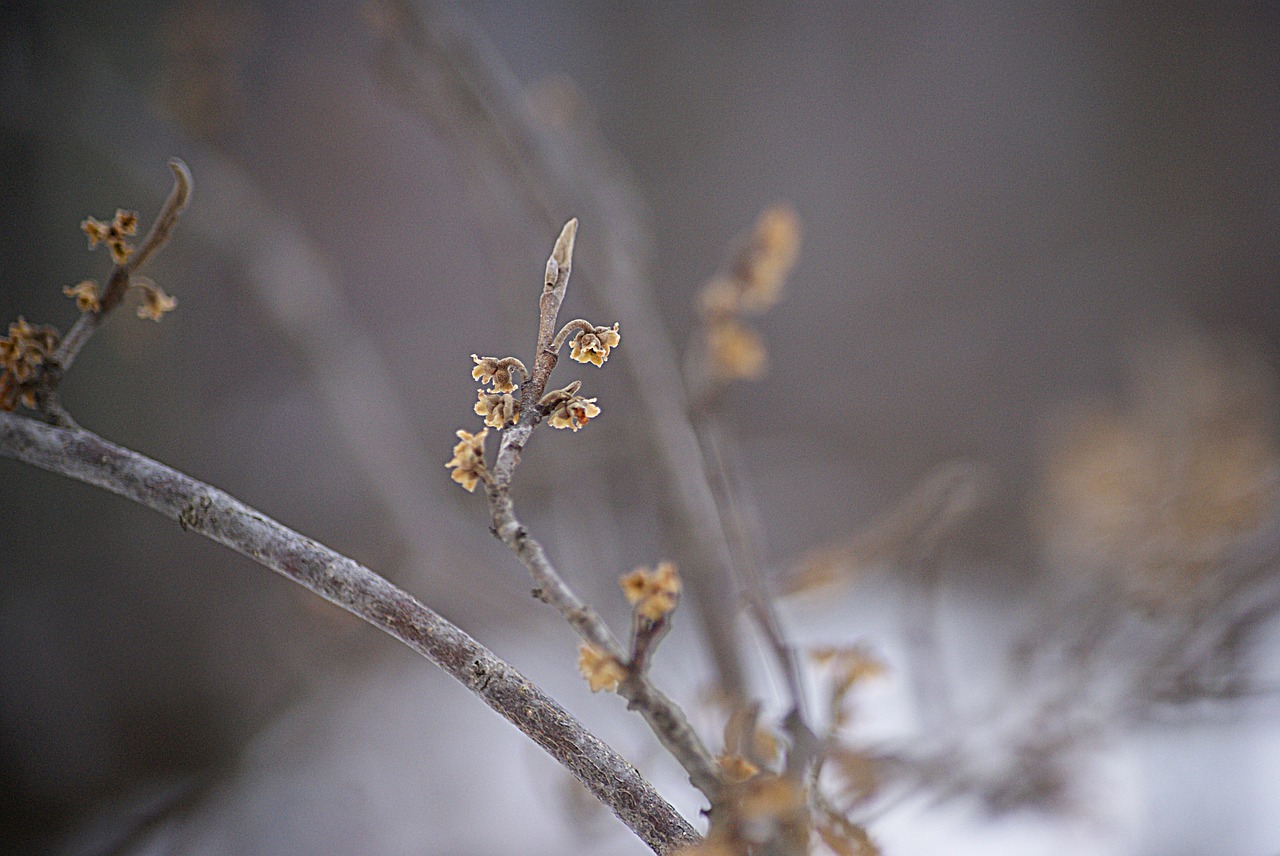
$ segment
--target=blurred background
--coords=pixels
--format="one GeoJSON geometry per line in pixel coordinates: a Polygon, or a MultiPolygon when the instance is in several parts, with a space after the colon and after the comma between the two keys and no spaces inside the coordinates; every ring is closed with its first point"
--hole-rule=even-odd
{"type": "MultiPolygon", "coordinates": [[[[697,294],[762,208],[783,199],[796,208],[804,240],[783,301],[753,323],[768,351],[768,373],[725,392],[719,413],[763,556],[778,585],[825,583],[786,601],[783,618],[801,645],[864,641],[889,667],[863,694],[847,738],[892,760],[861,816],[887,853],[1262,854],[1280,852],[1280,821],[1273,809],[1280,755],[1275,397],[1280,308],[1280,7],[1273,3],[1095,4],[466,3],[184,2],[0,5],[0,244],[6,264],[0,318],[69,327],[76,313],[61,287],[110,273],[105,252],[88,253],[79,221],[136,208],[146,228],[169,189],[168,157],[184,158],[197,182],[189,214],[147,273],[179,303],[160,325],[119,312],[92,340],[64,385],[64,402],[82,425],[207,481],[391,578],[525,671],[640,767],[691,818],[699,801],[617,697],[592,697],[576,672],[571,631],[529,595],[525,572],[489,533],[482,499],[459,490],[444,467],[457,428],[477,429],[470,354],[530,356],[543,266],[561,222],[582,219],[565,316],[621,325],[622,345],[603,370],[564,363],[604,411],[581,433],[538,431],[516,479],[518,507],[581,593],[624,628],[617,574],[681,554],[655,399],[680,400],[678,367],[701,359],[697,294]]],[[[20,853],[642,853],[644,848],[511,727],[426,662],[299,588],[114,496],[0,459],[0,837],[20,853]]],[[[710,736],[721,727],[704,698],[711,669],[692,611],[683,609],[654,669],[710,736]]],[[[760,671],[767,659],[748,636],[747,665],[760,671]]]]}

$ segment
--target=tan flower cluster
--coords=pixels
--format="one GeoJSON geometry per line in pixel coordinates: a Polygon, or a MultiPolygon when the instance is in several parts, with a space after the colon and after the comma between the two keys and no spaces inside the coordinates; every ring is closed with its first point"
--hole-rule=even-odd
{"type": "Polygon", "coordinates": [[[766,773],[754,775],[743,781],[730,784],[729,798],[722,804],[717,806],[711,829],[703,843],[676,851],[682,856],[739,856],[759,852],[762,845],[772,843],[779,853],[808,853],[811,830],[810,816],[804,787],[795,778],[766,773]]]}
{"type": "Polygon", "coordinates": [[[789,205],[777,204],[761,213],[745,246],[736,254],[731,267],[732,276],[742,284],[741,299],[744,311],[759,313],[776,304],[781,297],[781,289],[797,258],[800,244],[800,224],[796,212],[789,205]]]}
{"type": "Polygon", "coordinates": [[[86,279],[73,286],[67,286],[63,288],[63,294],[74,299],[80,312],[97,312],[101,309],[99,288],[95,281],[86,279]]]}
{"type": "Polygon", "coordinates": [[[124,239],[128,236],[136,235],[138,222],[136,212],[118,209],[110,223],[100,221],[93,217],[86,218],[81,224],[81,229],[88,236],[90,249],[101,243],[107,244],[117,265],[124,264],[134,250],[124,239]]]}
{"type": "Polygon", "coordinates": [[[707,283],[699,296],[699,307],[706,328],[709,370],[715,380],[756,379],[762,376],[767,366],[767,355],[759,336],[741,320],[746,315],[758,315],[776,304],[781,298],[783,285],[795,262],[800,244],[800,229],[797,215],[788,205],[775,205],[762,212],[752,230],[739,240],[723,269],[707,283]]]}
{"type": "Polygon", "coordinates": [[[721,380],[759,380],[765,373],[768,366],[768,355],[761,338],[754,330],[732,318],[727,318],[710,324],[707,330],[708,357],[714,375],[721,380]]]}
{"type": "Polygon", "coordinates": [[[452,470],[451,475],[452,479],[460,484],[469,492],[473,492],[478,481],[489,479],[484,459],[484,442],[488,433],[487,428],[475,435],[463,430],[458,430],[456,434],[460,441],[453,447],[453,457],[444,465],[452,470]]]}
{"type": "Polygon", "coordinates": [[[725,754],[717,757],[717,762],[721,768],[721,774],[725,781],[734,784],[744,782],[757,775],[760,771],[756,765],[741,755],[733,754],[725,754]]]}
{"type": "Polygon", "coordinates": [[[473,379],[486,383],[492,384],[493,391],[503,393],[513,392],[516,388],[511,375],[513,369],[519,371],[524,378],[528,378],[528,372],[521,361],[513,357],[502,358],[482,357],[472,354],[472,358],[476,365],[472,372],[473,379]]]}
{"type": "Polygon", "coordinates": [[[500,430],[509,423],[514,424],[518,421],[520,413],[520,402],[509,392],[487,392],[483,389],[477,391],[478,400],[474,407],[476,414],[483,417],[486,425],[500,430]]]}
{"type": "Polygon", "coordinates": [[[137,307],[137,317],[144,319],[148,319],[159,322],[164,314],[176,308],[177,302],[175,298],[167,294],[152,282],[149,280],[141,279],[130,286],[143,291],[143,302],[137,307]]]}
{"type": "Polygon", "coordinates": [[[846,704],[850,691],[863,682],[884,675],[886,671],[886,665],[863,645],[820,647],[809,651],[809,656],[814,663],[827,669],[832,680],[828,694],[828,703],[833,725],[842,726],[848,722],[850,715],[849,705],[846,704]]]}
{"type": "Polygon", "coordinates": [[[1133,605],[1150,611],[1191,610],[1221,589],[1232,552],[1280,515],[1280,448],[1274,432],[1279,405],[1267,357],[1238,341],[1194,338],[1161,343],[1140,353],[1131,402],[1079,412],[1060,428],[1050,451],[1040,497],[1038,522],[1050,562],[1059,569],[1090,574],[1112,585],[1133,605]]]}
{"type": "Polygon", "coordinates": [[[595,404],[596,398],[587,399],[577,394],[581,385],[580,381],[575,381],[564,388],[546,393],[538,402],[553,428],[571,428],[574,432],[586,425],[589,420],[599,415],[601,409],[595,404]]]}
{"type": "Polygon", "coordinates": [[[650,621],[657,621],[670,614],[677,606],[682,585],[675,564],[665,561],[659,563],[655,570],[649,571],[644,568],[638,568],[632,572],[621,577],[619,582],[625,596],[638,614],[650,621]]]}
{"type": "Polygon", "coordinates": [[[580,330],[572,341],[571,359],[581,363],[591,363],[599,367],[606,361],[612,348],[620,345],[620,336],[617,322],[611,327],[595,326],[592,331],[580,330]]]}
{"type": "Polygon", "coordinates": [[[597,692],[601,690],[614,691],[627,676],[627,669],[613,657],[588,643],[581,643],[579,650],[578,669],[587,681],[592,692],[597,692]]]}
{"type": "Polygon", "coordinates": [[[0,338],[0,366],[3,370],[0,380],[0,410],[13,411],[19,401],[29,407],[34,407],[36,403],[36,391],[41,368],[59,345],[60,335],[56,329],[48,325],[34,326],[19,317],[17,322],[10,324],[8,338],[0,338]]]}

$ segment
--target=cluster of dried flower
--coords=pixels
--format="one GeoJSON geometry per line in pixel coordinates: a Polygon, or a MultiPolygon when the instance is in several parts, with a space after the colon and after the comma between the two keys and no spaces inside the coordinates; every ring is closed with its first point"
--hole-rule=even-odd
{"type": "Polygon", "coordinates": [[[607,360],[611,349],[620,344],[620,336],[617,322],[611,328],[596,326],[589,330],[580,330],[571,342],[571,359],[581,363],[591,363],[599,367],[607,360]]]}
{"type": "Polygon", "coordinates": [[[110,222],[103,222],[91,216],[82,221],[81,228],[88,237],[90,250],[94,248],[100,243],[107,245],[116,264],[121,265],[126,263],[134,249],[125,239],[136,234],[138,221],[136,212],[118,209],[110,222]]]}
{"type": "Polygon", "coordinates": [[[1266,365],[1246,348],[1208,340],[1190,339],[1149,352],[1140,366],[1142,395],[1128,406],[1094,407],[1076,414],[1059,432],[1050,454],[1039,514],[1041,532],[1053,564],[1088,572],[1116,585],[1127,600],[1146,610],[1196,612],[1214,598],[1225,581],[1219,569],[1241,540],[1280,515],[1280,447],[1275,436],[1277,400],[1266,365]]]}
{"type": "Polygon", "coordinates": [[[864,828],[848,818],[850,812],[874,796],[880,783],[879,767],[869,754],[840,742],[840,732],[850,721],[852,690],[884,672],[884,666],[868,649],[858,646],[816,648],[809,652],[809,660],[827,675],[825,698],[829,713],[821,753],[806,777],[786,768],[786,753],[796,749],[783,743],[775,732],[757,723],[755,708],[734,710],[725,727],[725,752],[717,758],[726,786],[725,795],[712,812],[712,827],[703,843],[680,851],[681,856],[740,856],[781,845],[779,852],[802,854],[827,850],[840,856],[872,856],[880,852],[864,828]]]}
{"type": "Polygon", "coordinates": [[[488,434],[487,428],[474,435],[464,430],[458,430],[456,434],[460,441],[453,447],[453,456],[445,466],[452,468],[451,477],[468,491],[473,493],[478,480],[487,480],[489,476],[484,461],[484,441],[488,434]]]}
{"type": "Polygon", "coordinates": [[[620,684],[628,676],[628,669],[617,658],[601,650],[594,645],[585,642],[580,644],[579,650],[578,667],[580,672],[587,681],[592,692],[597,692],[602,690],[611,692],[617,690],[620,684]]]}
{"type": "Polygon", "coordinates": [[[737,379],[759,379],[767,369],[767,352],[760,337],[743,319],[748,315],[760,315],[781,300],[782,287],[794,264],[799,250],[800,230],[798,217],[791,207],[779,204],[763,211],[750,231],[739,239],[723,269],[706,284],[699,295],[699,308],[705,327],[708,369],[712,379],[720,382],[737,379]]]}
{"type": "Polygon", "coordinates": [[[566,387],[548,392],[539,399],[538,405],[546,415],[550,425],[555,428],[569,428],[574,432],[586,425],[589,420],[599,415],[600,409],[595,403],[597,399],[593,398],[587,399],[577,394],[581,386],[580,381],[574,381],[566,387]]]}
{"type": "Polygon", "coordinates": [[[621,577],[619,582],[627,601],[632,604],[637,614],[649,621],[658,621],[672,612],[677,606],[681,589],[681,582],[675,565],[667,560],[659,563],[653,572],[643,568],[638,568],[632,572],[621,577]]]}
{"type": "Polygon", "coordinates": [[[60,333],[49,325],[32,326],[21,315],[15,323],[10,324],[8,338],[0,338],[0,367],[4,368],[0,379],[0,410],[13,411],[19,401],[28,407],[35,407],[41,372],[45,364],[52,356],[60,341],[60,333]]]}
{"type": "MultiPolygon", "coordinates": [[[[46,394],[42,405],[42,389],[51,389],[61,379],[55,375],[51,378],[46,370],[53,364],[73,358],[74,354],[55,354],[64,338],[55,327],[47,325],[33,326],[20,316],[18,321],[10,325],[9,336],[0,340],[0,410],[13,411],[19,403],[31,409],[46,407],[49,398],[46,394]]],[[[138,317],[158,321],[176,306],[177,300],[164,292],[149,279],[132,276],[134,265],[128,264],[136,249],[125,239],[137,233],[138,221],[136,212],[118,209],[109,223],[88,216],[79,226],[88,237],[90,250],[102,243],[110,249],[115,266],[112,280],[116,296],[110,303],[109,310],[126,290],[136,289],[142,293],[143,299],[137,310],[138,317]]],[[[63,287],[63,294],[75,300],[82,317],[97,317],[104,311],[102,291],[94,280],[85,279],[73,286],[63,287]]],[[[166,216],[175,218],[190,191],[184,165],[170,164],[179,178],[179,190],[167,205],[166,216]]],[[[65,338],[83,342],[87,335],[77,336],[78,327],[65,338]]],[[[153,250],[165,238],[151,238],[153,250]]]]}
{"type": "MultiPolygon", "coordinates": [[[[518,373],[523,383],[532,377],[523,362],[514,357],[483,357],[471,354],[474,364],[472,378],[490,385],[489,389],[478,389],[474,412],[483,418],[485,426],[500,430],[519,423],[522,412],[520,392],[512,373],[518,373]]],[[[568,428],[575,432],[601,413],[595,398],[586,398],[578,394],[582,382],[574,381],[565,387],[547,392],[538,398],[534,421],[544,417],[553,428],[568,428]]],[[[582,320],[575,320],[566,325],[552,342],[552,350],[557,353],[570,332],[577,332],[571,343],[571,359],[581,363],[589,363],[599,367],[607,360],[611,349],[621,343],[617,322],[611,327],[596,326],[582,320]]],[[[483,441],[487,431],[477,435],[466,434],[469,449],[478,448],[477,457],[459,456],[458,447],[446,467],[452,469],[452,478],[471,491],[484,472],[483,441]]],[[[548,276],[554,278],[551,268],[554,258],[548,264],[548,276]]]]}

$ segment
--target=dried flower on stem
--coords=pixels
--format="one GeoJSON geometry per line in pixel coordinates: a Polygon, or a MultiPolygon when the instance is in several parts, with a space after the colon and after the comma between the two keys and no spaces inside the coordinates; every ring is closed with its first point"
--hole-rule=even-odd
{"type": "Polygon", "coordinates": [[[73,286],[67,286],[63,288],[64,295],[74,298],[77,304],[77,308],[82,312],[97,312],[101,308],[99,287],[95,281],[86,279],[73,286]]]}
{"type": "MultiPolygon", "coordinates": [[[[767,368],[767,353],[760,338],[743,320],[745,315],[758,315],[775,305],[781,298],[783,285],[795,262],[799,250],[800,230],[798,217],[790,205],[778,204],[763,211],[750,231],[739,239],[722,269],[705,286],[699,296],[699,309],[705,326],[707,363],[702,382],[710,387],[734,380],[756,380],[763,376],[767,368]]],[[[711,392],[710,388],[694,398],[704,398],[711,392]]]]}
{"type": "Polygon", "coordinates": [[[509,393],[515,391],[515,385],[511,376],[512,370],[518,371],[523,379],[528,379],[529,375],[527,370],[521,361],[513,357],[500,358],[488,357],[482,357],[472,354],[472,358],[476,365],[472,372],[472,378],[483,383],[491,383],[493,391],[503,393],[509,393]]]}
{"type": "Polygon", "coordinates": [[[4,369],[0,377],[0,410],[13,411],[20,400],[26,407],[35,407],[41,372],[59,344],[59,332],[49,325],[32,326],[21,315],[15,323],[10,324],[8,338],[0,338],[0,368],[4,369]]]}
{"type": "Polygon", "coordinates": [[[451,475],[452,479],[460,484],[469,492],[473,492],[478,481],[483,480],[488,482],[489,476],[484,459],[484,442],[488,433],[487,428],[475,435],[463,430],[457,430],[456,435],[460,440],[453,448],[453,457],[444,465],[452,470],[451,475]]]}
{"type": "Polygon", "coordinates": [[[638,614],[650,621],[656,621],[670,614],[676,607],[681,589],[681,582],[675,565],[670,562],[661,562],[653,572],[640,568],[620,578],[620,584],[626,598],[633,606],[638,614]]]}
{"type": "Polygon", "coordinates": [[[627,668],[614,657],[602,651],[593,645],[583,642],[579,648],[578,669],[587,681],[593,693],[601,690],[615,691],[627,676],[627,668]]]}
{"type": "Polygon", "coordinates": [[[151,281],[139,277],[139,281],[132,283],[130,287],[141,290],[143,294],[143,302],[138,306],[136,311],[139,318],[148,319],[159,322],[164,314],[176,308],[177,300],[166,293],[151,281]]]}
{"type": "Polygon", "coordinates": [[[620,345],[620,336],[617,322],[611,327],[596,326],[579,319],[565,326],[552,346],[557,350],[565,335],[572,329],[578,330],[571,343],[571,359],[581,363],[590,363],[600,367],[607,360],[612,348],[620,345]]]}
{"type": "Polygon", "coordinates": [[[135,249],[125,241],[125,237],[135,235],[137,230],[137,213],[119,209],[110,223],[105,223],[92,217],[86,218],[81,224],[81,229],[88,236],[90,249],[94,248],[101,242],[110,248],[115,263],[119,265],[125,264],[135,249]]]}
{"type": "Polygon", "coordinates": [[[476,414],[483,417],[486,425],[500,430],[509,423],[514,424],[518,421],[520,413],[520,402],[509,392],[487,392],[483,390],[477,390],[478,400],[474,407],[476,414]]]}
{"type": "MultiPolygon", "coordinates": [[[[691,783],[705,794],[714,806],[722,787],[720,771],[709,751],[690,725],[682,710],[653,684],[638,658],[629,658],[603,619],[576,594],[547,556],[545,550],[518,518],[510,495],[511,480],[533,430],[545,415],[552,426],[576,430],[601,412],[593,400],[580,397],[578,381],[547,393],[547,384],[558,360],[558,348],[572,329],[598,330],[587,322],[569,324],[557,334],[557,318],[571,272],[573,249],[578,223],[572,219],[563,227],[547,264],[543,290],[540,297],[536,359],[522,391],[519,421],[504,431],[498,453],[485,481],[493,533],[505,543],[527,568],[536,583],[535,596],[557,609],[580,637],[585,646],[578,660],[585,676],[602,689],[616,682],[617,692],[646,719],[656,736],[688,772],[691,783]]],[[[669,623],[665,619],[646,623],[650,647],[669,623]]],[[[476,358],[477,369],[497,369],[497,361],[491,366],[476,358]]],[[[601,348],[614,337],[606,335],[600,340],[601,348]]]]}
{"type": "Polygon", "coordinates": [[[595,404],[596,398],[588,399],[576,394],[581,385],[580,381],[575,381],[564,388],[546,393],[538,402],[539,406],[547,416],[549,424],[555,428],[571,428],[574,432],[586,425],[589,420],[599,415],[601,409],[595,404]]]}

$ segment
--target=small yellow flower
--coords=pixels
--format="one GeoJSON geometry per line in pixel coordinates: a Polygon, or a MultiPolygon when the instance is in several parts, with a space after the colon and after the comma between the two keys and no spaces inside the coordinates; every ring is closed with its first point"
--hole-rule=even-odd
{"type": "Polygon", "coordinates": [[[478,481],[482,479],[487,480],[488,476],[484,461],[484,442],[488,432],[487,428],[475,435],[463,430],[456,431],[456,435],[460,441],[453,448],[453,458],[448,461],[445,466],[453,470],[450,477],[472,493],[478,481]]]}
{"type": "Polygon", "coordinates": [[[134,286],[143,289],[143,301],[137,308],[138,317],[159,322],[165,313],[173,310],[177,304],[176,298],[166,294],[157,286],[151,283],[139,283],[134,286]]]}
{"type": "Polygon", "coordinates": [[[713,374],[722,379],[757,379],[763,376],[768,364],[767,353],[762,342],[757,334],[743,325],[731,320],[722,320],[713,324],[708,331],[708,350],[713,374]]]}
{"type": "Polygon", "coordinates": [[[587,681],[592,692],[597,692],[601,690],[614,691],[627,676],[626,668],[614,658],[589,643],[581,643],[579,650],[578,669],[587,681]]]}
{"type": "Polygon", "coordinates": [[[30,407],[36,407],[36,396],[41,378],[41,368],[58,347],[60,337],[55,328],[45,325],[33,326],[20,317],[9,328],[9,337],[0,339],[0,367],[3,371],[0,375],[0,410],[13,411],[19,401],[30,407]]]}
{"type": "Polygon", "coordinates": [[[651,572],[641,567],[619,579],[625,598],[634,606],[637,613],[650,621],[657,621],[668,615],[676,608],[682,586],[676,567],[674,563],[663,561],[651,572]]]}
{"type": "Polygon", "coordinates": [[[521,361],[513,357],[501,358],[487,357],[481,358],[473,353],[472,358],[476,365],[472,372],[473,379],[477,380],[483,383],[492,383],[493,391],[503,393],[513,392],[516,388],[511,376],[512,369],[518,370],[524,378],[528,378],[528,372],[521,361]]]}
{"type": "Polygon", "coordinates": [[[745,820],[761,822],[788,823],[803,815],[806,806],[804,790],[800,783],[790,776],[756,776],[746,786],[740,804],[740,811],[745,820]]]}
{"type": "Polygon", "coordinates": [[[33,326],[20,316],[16,322],[10,324],[8,338],[0,339],[0,364],[16,383],[22,384],[34,378],[47,357],[51,355],[58,345],[60,337],[55,329],[46,325],[33,326]]]}
{"type": "Polygon", "coordinates": [[[123,209],[117,209],[110,228],[119,235],[123,235],[131,236],[136,234],[137,230],[137,213],[132,211],[127,211],[123,209]]]}
{"type": "Polygon", "coordinates": [[[601,409],[595,404],[596,398],[586,399],[576,394],[581,385],[579,381],[575,381],[564,388],[547,393],[540,399],[539,405],[547,415],[549,423],[556,428],[570,428],[575,432],[593,418],[599,415],[601,409]]]}
{"type": "Polygon", "coordinates": [[[612,348],[618,346],[620,342],[620,336],[617,322],[612,328],[597,326],[591,331],[581,330],[572,341],[571,359],[581,363],[591,363],[599,367],[606,361],[612,348]]]}
{"type": "Polygon", "coordinates": [[[759,768],[749,760],[740,755],[734,754],[720,755],[717,760],[721,768],[725,780],[730,783],[739,783],[747,781],[759,773],[759,768]]]}
{"type": "Polygon", "coordinates": [[[648,574],[644,568],[638,568],[632,572],[621,577],[619,583],[628,602],[634,605],[640,601],[649,592],[648,574]]]}
{"type": "Polygon", "coordinates": [[[478,400],[474,407],[475,412],[484,418],[486,426],[501,429],[508,423],[514,424],[518,421],[520,413],[520,403],[511,393],[489,392],[477,390],[478,400]]]}
{"type": "Polygon", "coordinates": [[[125,237],[137,234],[137,216],[135,212],[118,209],[111,223],[104,223],[91,216],[82,221],[80,228],[88,236],[91,249],[104,242],[109,248],[116,264],[124,264],[134,249],[125,241],[125,237]]]}
{"type": "Polygon", "coordinates": [[[73,297],[76,301],[78,309],[82,312],[96,312],[100,310],[100,296],[97,284],[92,280],[84,280],[74,286],[67,286],[63,288],[63,293],[69,297],[73,297]]]}
{"type": "Polygon", "coordinates": [[[114,262],[118,265],[124,264],[132,253],[134,249],[122,238],[113,238],[107,241],[114,262]]]}
{"type": "Polygon", "coordinates": [[[762,212],[753,229],[747,246],[733,266],[735,272],[743,282],[742,305],[745,310],[758,313],[774,305],[781,296],[782,285],[795,263],[800,245],[800,228],[798,214],[787,204],[777,204],[762,212]]]}
{"type": "Polygon", "coordinates": [[[98,243],[107,241],[111,234],[111,229],[109,224],[100,221],[93,217],[88,217],[80,223],[81,230],[88,236],[90,249],[96,247],[98,243]]]}

